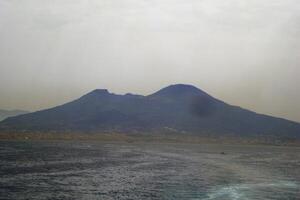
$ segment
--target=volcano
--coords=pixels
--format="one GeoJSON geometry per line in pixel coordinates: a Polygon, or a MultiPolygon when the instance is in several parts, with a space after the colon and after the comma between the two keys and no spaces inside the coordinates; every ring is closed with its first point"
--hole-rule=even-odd
{"type": "Polygon", "coordinates": [[[228,135],[247,136],[268,136],[293,137],[300,138],[300,124],[287,120],[256,113],[236,106],[230,105],[209,95],[205,92],[192,85],[176,84],[164,88],[152,94],[146,96],[130,94],[120,95],[111,93],[105,89],[97,89],[71,102],[52,108],[18,116],[14,117],[9,117],[0,123],[0,131],[16,131],[29,132],[58,131],[62,132],[66,131],[87,132],[111,132],[134,133],[146,132],[149,133],[170,133],[204,135],[210,134],[222,136],[228,135]]]}

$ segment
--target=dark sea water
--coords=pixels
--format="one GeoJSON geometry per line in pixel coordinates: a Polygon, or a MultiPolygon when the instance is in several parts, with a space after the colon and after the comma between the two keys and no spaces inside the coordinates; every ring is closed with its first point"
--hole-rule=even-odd
{"type": "Polygon", "coordinates": [[[139,200],[143,199],[182,200],[266,200],[272,199],[281,200],[293,200],[300,199],[300,148],[260,146],[244,146],[173,144],[127,144],[123,143],[117,144],[90,142],[56,142],[0,142],[0,199],[9,199],[13,200],[24,199],[89,199],[100,199],[107,200],[114,199],[139,200]]]}

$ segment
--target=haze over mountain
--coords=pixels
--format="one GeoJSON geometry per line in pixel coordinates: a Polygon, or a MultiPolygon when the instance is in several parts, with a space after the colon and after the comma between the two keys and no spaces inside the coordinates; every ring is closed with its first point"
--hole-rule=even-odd
{"type": "Polygon", "coordinates": [[[29,113],[28,111],[20,110],[6,110],[0,109],[0,121],[1,121],[7,118],[7,117],[11,117],[23,114],[29,113]]]}
{"type": "Polygon", "coordinates": [[[261,136],[300,137],[300,124],[287,120],[260,114],[235,106],[230,105],[213,97],[201,90],[191,85],[175,84],[164,88],[152,94],[146,96],[131,94],[120,95],[111,93],[105,89],[97,89],[71,102],[52,108],[6,119],[0,123],[0,130],[5,131],[40,131],[38,132],[49,131],[63,132],[65,131],[88,132],[97,132],[148,133],[176,133],[183,134],[187,133],[201,135],[211,134],[216,135],[261,136]]]}
{"type": "Polygon", "coordinates": [[[116,93],[124,94],[128,91],[135,93],[146,95],[165,85],[180,83],[187,83],[198,86],[219,98],[233,105],[238,105],[251,110],[300,122],[300,95],[299,90],[300,56],[300,0],[292,0],[182,0],[76,0],[28,0],[24,1],[8,0],[0,0],[0,89],[1,93],[0,108],[32,110],[39,110],[52,107],[72,100],[100,86],[116,93]]]}

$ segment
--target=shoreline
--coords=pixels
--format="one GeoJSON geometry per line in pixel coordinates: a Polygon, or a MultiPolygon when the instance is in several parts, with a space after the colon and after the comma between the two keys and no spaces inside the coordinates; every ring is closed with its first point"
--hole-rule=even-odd
{"type": "Polygon", "coordinates": [[[232,145],[240,145],[244,146],[253,145],[271,146],[296,147],[300,147],[300,139],[285,139],[265,137],[242,137],[224,136],[220,137],[216,136],[206,136],[184,135],[163,135],[151,134],[153,135],[145,134],[140,135],[134,134],[108,133],[0,133],[0,141],[86,141],[99,142],[122,143],[137,143],[174,144],[209,144],[232,145]]]}

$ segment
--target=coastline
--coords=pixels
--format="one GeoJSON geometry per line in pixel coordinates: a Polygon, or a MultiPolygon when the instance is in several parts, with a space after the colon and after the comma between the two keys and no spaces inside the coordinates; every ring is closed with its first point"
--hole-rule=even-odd
{"type": "Polygon", "coordinates": [[[172,134],[166,135],[150,134],[141,134],[119,133],[72,133],[74,132],[66,133],[50,133],[46,132],[36,133],[29,133],[0,133],[0,141],[89,141],[100,142],[123,143],[160,143],[165,144],[170,143],[181,144],[211,144],[234,145],[248,145],[279,146],[300,147],[300,139],[287,138],[265,137],[245,137],[223,136],[202,136],[192,135],[184,134],[186,135],[172,134]]]}

